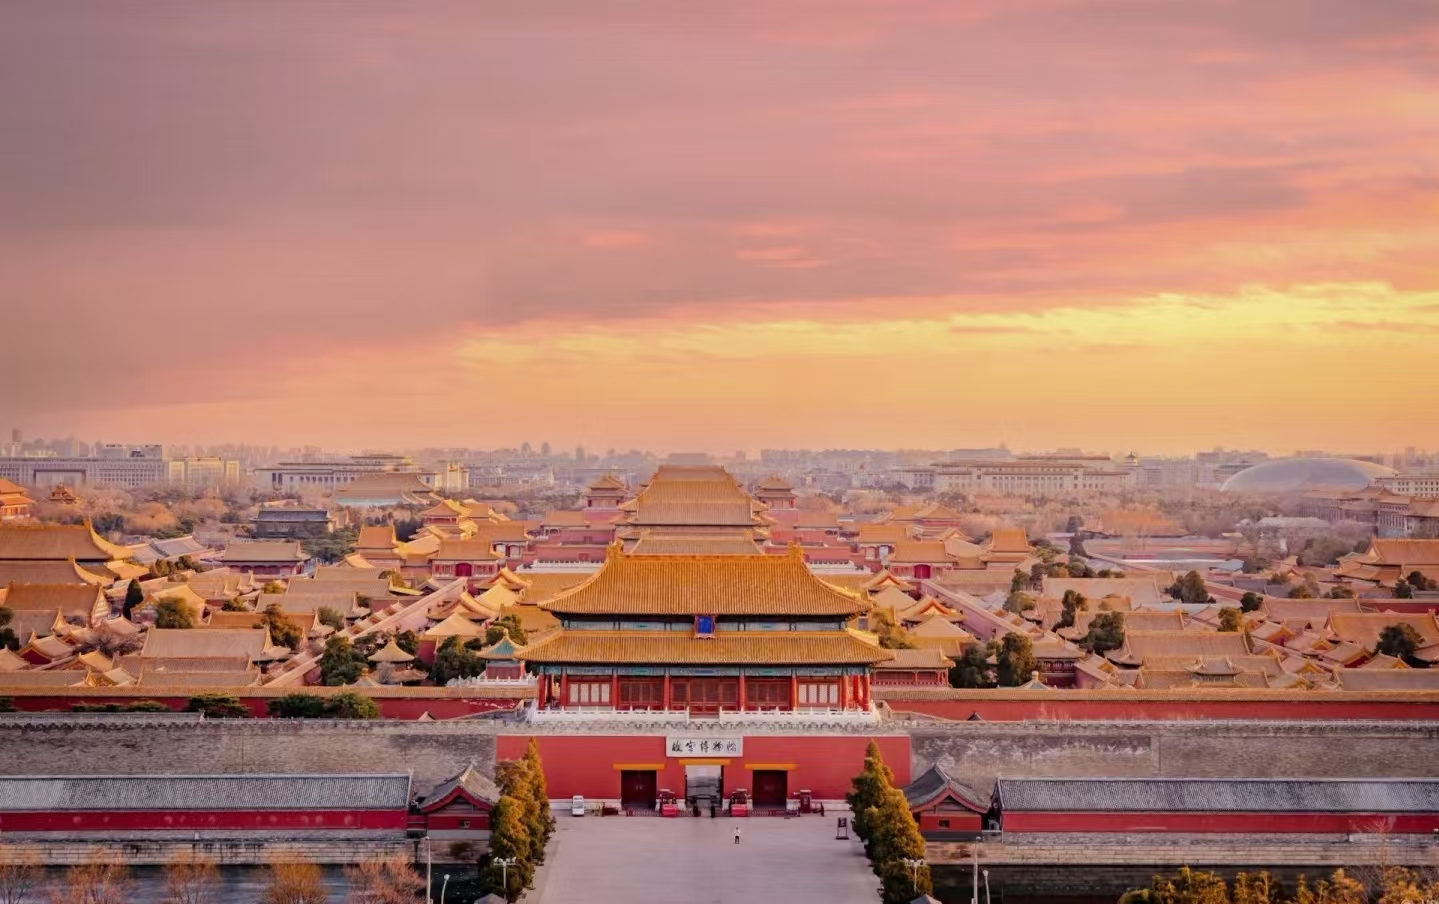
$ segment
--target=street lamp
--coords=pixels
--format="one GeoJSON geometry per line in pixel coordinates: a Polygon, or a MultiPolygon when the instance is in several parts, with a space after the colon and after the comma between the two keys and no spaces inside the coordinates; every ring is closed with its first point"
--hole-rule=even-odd
{"type": "Polygon", "coordinates": [[[449,874],[444,874],[443,877],[442,888],[440,900],[440,904],[444,904],[445,893],[450,876],[449,874]]]}
{"type": "Polygon", "coordinates": [[[505,897],[508,898],[507,868],[517,863],[517,857],[512,857],[508,858],[495,858],[493,862],[502,866],[502,887],[505,897]]]}
{"type": "Polygon", "coordinates": [[[912,879],[912,890],[917,896],[917,875],[920,868],[924,865],[926,861],[922,859],[903,858],[902,862],[911,869],[912,879]]]}
{"type": "Polygon", "coordinates": [[[989,871],[985,868],[982,872],[984,880],[986,904],[990,904],[990,891],[988,879],[989,871]]]}

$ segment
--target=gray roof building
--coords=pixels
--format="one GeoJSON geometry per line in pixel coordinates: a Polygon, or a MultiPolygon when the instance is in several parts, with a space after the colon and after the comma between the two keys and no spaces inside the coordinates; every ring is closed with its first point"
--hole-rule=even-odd
{"type": "Polygon", "coordinates": [[[1331,779],[1309,778],[1287,779],[1111,779],[999,778],[993,795],[1003,812],[1240,812],[1303,813],[1439,813],[1439,779],[1331,779]]]}
{"type": "Polygon", "coordinates": [[[410,775],[403,773],[377,774],[239,774],[177,775],[0,776],[0,812],[69,811],[320,810],[405,810],[410,800],[410,775]]]}

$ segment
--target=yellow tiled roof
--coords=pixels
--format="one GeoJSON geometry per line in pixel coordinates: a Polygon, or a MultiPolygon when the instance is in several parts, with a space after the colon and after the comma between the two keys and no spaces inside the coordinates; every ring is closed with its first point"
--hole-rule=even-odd
{"type": "Polygon", "coordinates": [[[695,638],[687,635],[656,632],[563,631],[522,650],[521,658],[525,661],[547,663],[710,664],[871,664],[891,659],[891,653],[867,643],[844,631],[828,632],[721,633],[712,638],[695,638]]]}
{"type": "Polygon", "coordinates": [[[484,561],[502,558],[492,550],[492,541],[488,539],[447,539],[439,541],[438,548],[435,554],[435,559],[448,560],[484,561]]]}
{"type": "Polygon", "coordinates": [[[11,584],[5,599],[5,606],[14,611],[49,611],[62,610],[67,616],[80,615],[88,618],[100,608],[108,610],[108,604],[104,603],[101,591],[93,585],[81,584],[11,584]]]}
{"type": "Polygon", "coordinates": [[[661,466],[648,486],[634,499],[627,523],[642,526],[724,526],[747,527],[756,525],[755,501],[724,469],[717,467],[687,467],[661,466]]]}
{"type": "Polygon", "coordinates": [[[52,560],[105,561],[128,558],[132,553],[128,548],[111,543],[97,535],[88,523],[75,525],[2,523],[0,527],[0,560],[52,560]]]}
{"type": "Polygon", "coordinates": [[[523,578],[528,584],[522,595],[522,605],[531,607],[541,605],[560,593],[588,580],[592,573],[588,572],[524,572],[523,578]]]}
{"type": "Polygon", "coordinates": [[[641,530],[639,539],[631,554],[636,555],[765,555],[754,541],[752,531],[744,531],[706,534],[698,533],[690,534],[674,532],[657,533],[650,530],[641,530]]]}
{"type": "Polygon", "coordinates": [[[59,560],[5,561],[0,561],[0,589],[12,583],[94,585],[107,583],[104,578],[78,566],[72,559],[59,560]]]}
{"type": "Polygon", "coordinates": [[[857,614],[864,608],[856,598],[824,583],[810,572],[798,551],[772,556],[638,556],[618,554],[613,548],[603,567],[582,584],[553,598],[545,606],[549,611],[568,614],[723,615],[796,615],[848,617],[857,614]]]}
{"type": "Polygon", "coordinates": [[[1426,565],[1439,565],[1439,539],[1373,539],[1371,552],[1377,564],[1414,568],[1426,565]]]}

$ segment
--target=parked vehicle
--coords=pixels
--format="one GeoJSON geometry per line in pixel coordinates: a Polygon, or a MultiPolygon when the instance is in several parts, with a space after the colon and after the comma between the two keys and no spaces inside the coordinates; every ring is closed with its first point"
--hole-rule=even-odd
{"type": "Polygon", "coordinates": [[[572,797],[570,808],[570,815],[580,817],[585,815],[585,798],[581,795],[576,795],[572,797]]]}

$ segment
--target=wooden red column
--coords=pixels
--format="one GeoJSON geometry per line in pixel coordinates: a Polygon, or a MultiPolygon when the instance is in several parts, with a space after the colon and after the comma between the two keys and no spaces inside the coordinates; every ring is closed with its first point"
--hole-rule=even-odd
{"type": "Polygon", "coordinates": [[[611,687],[611,698],[610,702],[611,706],[617,708],[619,703],[619,678],[617,670],[612,676],[611,687]]]}
{"type": "Polygon", "coordinates": [[[568,692],[569,682],[568,672],[562,673],[560,694],[561,698],[560,704],[562,709],[569,707],[570,697],[568,692]]]}
{"type": "Polygon", "coordinates": [[[667,670],[663,679],[663,707],[664,711],[668,711],[671,706],[671,679],[667,670]]]}
{"type": "Polygon", "coordinates": [[[746,679],[742,669],[739,674],[738,693],[738,707],[739,711],[744,712],[747,708],[747,702],[746,679]]]}
{"type": "Polygon", "coordinates": [[[792,712],[799,708],[798,693],[798,682],[797,675],[792,675],[791,680],[791,689],[790,708],[792,712]]]}

